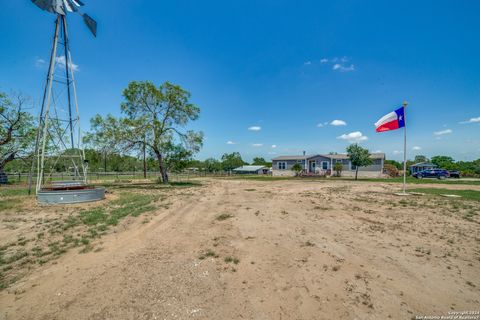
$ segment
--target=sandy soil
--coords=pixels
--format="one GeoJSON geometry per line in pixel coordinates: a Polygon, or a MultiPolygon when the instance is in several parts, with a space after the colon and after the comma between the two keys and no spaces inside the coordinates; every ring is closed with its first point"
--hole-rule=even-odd
{"type": "MultiPolygon", "coordinates": [[[[80,254],[73,249],[53,262],[37,267],[11,287],[0,292],[0,319],[266,319],[410,319],[417,315],[446,315],[449,311],[480,310],[480,220],[478,215],[469,220],[463,218],[463,210],[480,210],[480,203],[461,200],[424,196],[404,198],[392,195],[400,185],[344,181],[281,181],[209,180],[201,186],[170,194],[168,200],[170,204],[155,211],[148,223],[140,223],[142,216],[132,220],[123,229],[100,238],[102,251],[80,254]]],[[[480,189],[465,185],[465,189],[480,189]]]]}

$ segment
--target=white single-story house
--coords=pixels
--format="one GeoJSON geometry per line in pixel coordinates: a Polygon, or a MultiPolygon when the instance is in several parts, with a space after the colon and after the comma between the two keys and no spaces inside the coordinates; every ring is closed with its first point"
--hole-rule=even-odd
{"type": "Polygon", "coordinates": [[[420,171],[427,170],[436,169],[437,167],[438,166],[434,164],[429,162],[421,162],[411,165],[410,168],[411,174],[413,174],[420,171]]]}
{"type": "Polygon", "coordinates": [[[233,169],[234,174],[235,173],[242,174],[260,174],[258,175],[264,174],[268,174],[269,172],[269,168],[265,166],[257,165],[246,165],[233,169]]]}
{"type": "MultiPolygon", "coordinates": [[[[342,163],[342,176],[351,176],[355,175],[355,166],[351,164],[351,162],[347,154],[315,154],[311,155],[280,156],[272,159],[272,176],[292,176],[296,174],[292,170],[292,166],[296,163],[301,164],[304,172],[310,174],[318,174],[331,175],[335,174],[333,168],[336,163],[342,163]]],[[[385,153],[372,153],[371,156],[374,164],[363,167],[359,167],[359,176],[370,177],[382,177],[385,158],[385,153]]]]}

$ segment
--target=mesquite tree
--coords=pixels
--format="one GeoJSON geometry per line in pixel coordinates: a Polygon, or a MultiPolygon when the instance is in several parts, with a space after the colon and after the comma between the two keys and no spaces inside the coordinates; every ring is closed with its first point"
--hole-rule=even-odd
{"type": "Polygon", "coordinates": [[[88,135],[93,136],[97,135],[101,137],[100,141],[108,141],[111,148],[121,152],[129,152],[136,149],[137,151],[145,146],[158,161],[162,182],[168,183],[168,168],[177,167],[170,161],[180,161],[184,158],[189,157],[200,150],[203,140],[203,133],[184,129],[189,122],[198,119],[200,108],[190,102],[190,93],[179,86],[166,82],[157,87],[151,81],[132,81],[123,92],[124,101],[121,105],[121,111],[124,117],[118,118],[109,115],[104,118],[98,115],[91,120],[92,132],[88,135]]]}
{"type": "Polygon", "coordinates": [[[373,163],[368,149],[363,148],[357,144],[353,144],[346,148],[347,153],[352,165],[355,166],[355,180],[357,180],[358,172],[359,167],[366,166],[367,166],[373,163]]]}
{"type": "Polygon", "coordinates": [[[33,118],[30,113],[25,111],[27,100],[22,94],[12,94],[10,98],[4,93],[0,92],[0,173],[2,173],[6,165],[13,160],[25,158],[31,154],[33,148],[35,137],[35,131],[33,118]]]}

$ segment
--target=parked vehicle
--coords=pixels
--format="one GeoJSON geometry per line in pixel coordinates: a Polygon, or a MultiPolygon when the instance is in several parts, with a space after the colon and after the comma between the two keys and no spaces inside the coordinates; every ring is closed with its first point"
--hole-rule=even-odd
{"type": "Polygon", "coordinates": [[[448,171],[449,173],[449,177],[452,178],[460,178],[460,172],[457,170],[450,170],[448,171]]]}
{"type": "Polygon", "coordinates": [[[441,169],[427,169],[429,170],[424,170],[413,174],[414,177],[418,179],[428,178],[447,179],[445,178],[449,177],[449,173],[447,170],[441,169]]]}

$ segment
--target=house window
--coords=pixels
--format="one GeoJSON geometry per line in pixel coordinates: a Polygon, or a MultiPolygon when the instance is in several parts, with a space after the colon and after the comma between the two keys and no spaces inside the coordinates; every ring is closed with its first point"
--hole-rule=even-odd
{"type": "Polygon", "coordinates": [[[327,170],[328,168],[328,162],[327,161],[323,161],[322,164],[322,168],[323,170],[327,170]]]}
{"type": "Polygon", "coordinates": [[[351,170],[356,170],[357,167],[353,164],[351,164],[351,170]]]}
{"type": "Polygon", "coordinates": [[[286,168],[286,162],[279,162],[278,161],[277,166],[279,170],[285,170],[286,168]]]}

